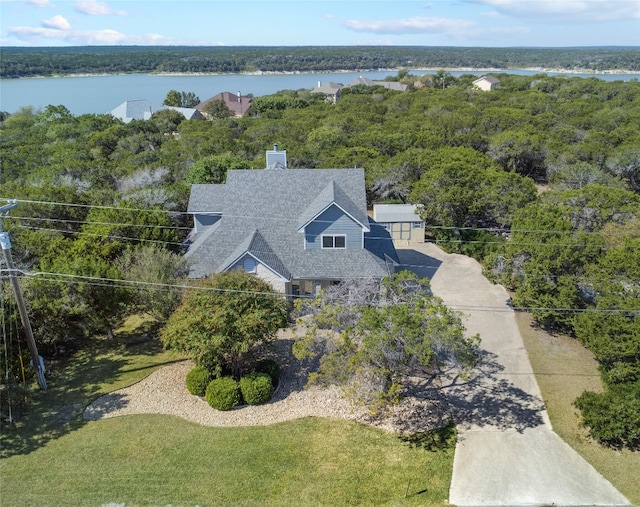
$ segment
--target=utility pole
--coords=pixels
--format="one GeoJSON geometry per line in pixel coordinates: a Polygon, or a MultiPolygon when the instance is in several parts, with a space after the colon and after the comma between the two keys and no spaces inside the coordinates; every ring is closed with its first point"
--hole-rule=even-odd
{"type": "MultiPolygon", "coordinates": [[[[19,285],[16,271],[11,254],[11,245],[8,233],[2,231],[2,223],[0,219],[0,243],[8,269],[9,277],[13,287],[22,323],[26,336],[29,349],[31,354],[33,366],[35,371],[38,384],[42,390],[47,390],[46,380],[44,374],[44,363],[39,355],[21,290],[19,285]]],[[[0,218],[18,205],[16,200],[11,200],[7,205],[0,207],[0,218]]]]}

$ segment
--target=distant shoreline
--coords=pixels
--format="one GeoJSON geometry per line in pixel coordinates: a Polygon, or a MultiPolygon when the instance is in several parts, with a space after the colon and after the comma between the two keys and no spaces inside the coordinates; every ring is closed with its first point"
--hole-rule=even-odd
{"type": "Polygon", "coordinates": [[[1,80],[71,78],[120,76],[142,74],[163,77],[227,76],[239,75],[252,76],[305,75],[380,72],[396,73],[402,70],[408,70],[410,75],[413,71],[424,72],[436,72],[440,71],[451,72],[490,73],[508,73],[512,71],[517,71],[535,72],[543,74],[581,74],[597,76],[604,75],[640,75],[640,71],[636,71],[628,69],[611,69],[595,71],[588,69],[560,69],[536,67],[524,68],[484,68],[462,67],[442,67],[438,68],[408,68],[348,69],[319,71],[261,71],[224,73],[218,72],[126,72],[104,73],[78,73],[28,76],[14,78],[8,77],[0,78],[1,80]]]}

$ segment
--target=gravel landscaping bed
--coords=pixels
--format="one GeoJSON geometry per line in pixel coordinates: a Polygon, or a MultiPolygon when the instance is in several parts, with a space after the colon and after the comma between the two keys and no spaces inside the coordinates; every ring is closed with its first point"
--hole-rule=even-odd
{"type": "Polygon", "coordinates": [[[86,420],[95,420],[133,414],[159,414],[174,415],[205,426],[248,426],[272,424],[295,419],[314,416],[346,419],[373,425],[389,431],[401,433],[415,433],[429,430],[446,424],[450,412],[439,390],[431,383],[413,379],[402,403],[383,418],[373,418],[366,407],[356,405],[344,397],[337,387],[317,387],[305,388],[306,381],[310,365],[296,360],[291,353],[292,340],[283,333],[276,342],[275,352],[281,368],[280,383],[272,400],[264,405],[238,407],[229,411],[219,411],[211,407],[204,399],[190,394],[185,385],[186,374],[195,366],[191,361],[183,361],[160,368],[143,380],[129,387],[104,395],[85,408],[83,415],[86,420]]]}

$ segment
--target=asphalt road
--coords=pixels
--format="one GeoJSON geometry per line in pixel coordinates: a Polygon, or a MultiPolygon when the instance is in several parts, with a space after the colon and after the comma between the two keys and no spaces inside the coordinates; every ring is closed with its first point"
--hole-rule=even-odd
{"type": "Polygon", "coordinates": [[[463,319],[470,334],[481,333],[482,360],[477,376],[466,382],[451,373],[445,381],[444,390],[451,404],[458,431],[449,502],[460,507],[483,506],[621,506],[630,504],[608,481],[553,432],[550,422],[505,290],[488,282],[476,261],[466,256],[447,254],[430,243],[397,248],[402,266],[430,279],[432,291],[450,307],[463,312],[463,319]]]}

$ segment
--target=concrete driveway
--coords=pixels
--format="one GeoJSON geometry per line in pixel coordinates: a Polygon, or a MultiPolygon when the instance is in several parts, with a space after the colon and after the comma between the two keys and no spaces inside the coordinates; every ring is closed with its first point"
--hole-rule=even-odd
{"type": "Polygon", "coordinates": [[[458,506],[614,506],[629,505],[628,500],[552,431],[551,425],[505,290],[488,282],[476,261],[466,256],[447,254],[431,243],[397,248],[402,266],[430,279],[432,291],[451,308],[461,311],[469,334],[481,333],[482,362],[478,374],[467,383],[451,374],[445,381],[444,391],[450,402],[458,430],[458,442],[456,447],[449,502],[458,506]]]}

